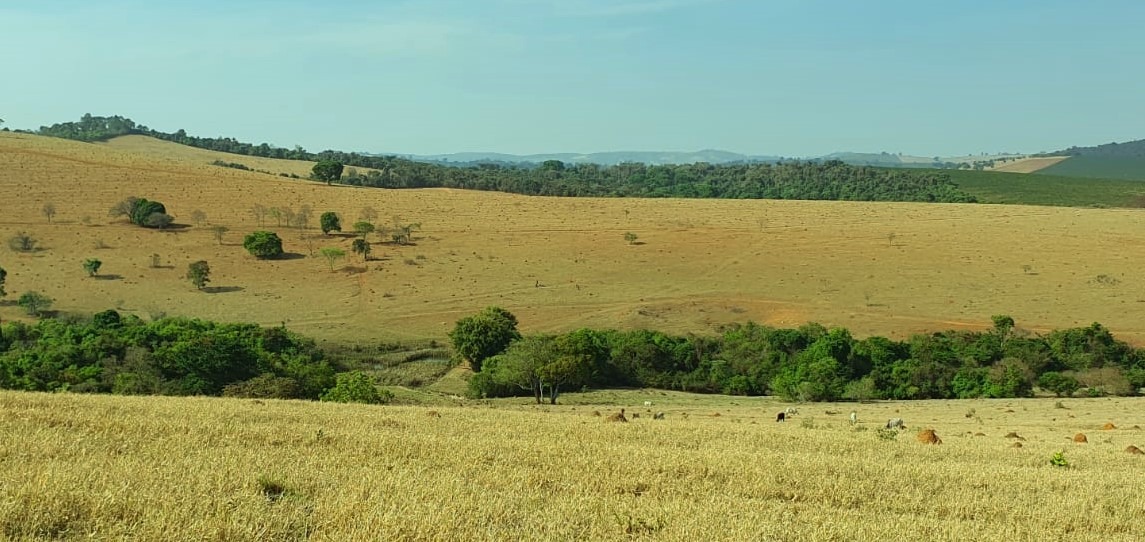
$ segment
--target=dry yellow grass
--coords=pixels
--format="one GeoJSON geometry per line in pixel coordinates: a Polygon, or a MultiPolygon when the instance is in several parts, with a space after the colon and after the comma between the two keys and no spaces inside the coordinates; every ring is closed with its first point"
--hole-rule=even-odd
{"type": "MultiPolygon", "coordinates": [[[[627,424],[606,424],[586,406],[532,407],[510,400],[487,406],[437,406],[433,417],[426,408],[192,398],[145,398],[0,392],[0,535],[11,540],[32,538],[166,540],[669,540],[1141,540],[1145,499],[1138,488],[1143,459],[1123,450],[1144,438],[1139,431],[1115,431],[1085,447],[1068,442],[1071,433],[1109,418],[1125,426],[1141,422],[1142,399],[1067,400],[1068,409],[1054,409],[1051,400],[963,401],[842,405],[859,411],[860,425],[853,428],[835,405],[803,405],[791,423],[777,424],[768,419],[783,406],[767,400],[710,397],[694,409],[673,404],[674,395],[655,396],[668,419],[638,418],[627,424]],[[934,427],[945,436],[943,446],[922,445],[906,434],[888,442],[871,430],[891,415],[934,427]],[[1016,428],[1028,437],[1023,448],[1013,449],[1003,433],[1016,428]],[[1049,457],[1063,449],[1070,468],[1051,467],[1049,457]],[[962,415],[969,406],[978,411],[975,420],[962,415]]],[[[627,405],[635,411],[643,397],[633,393],[627,405]]]]}
{"type": "MultiPolygon", "coordinates": [[[[384,190],[338,187],[207,165],[208,157],[243,162],[247,157],[193,150],[157,154],[135,150],[179,146],[135,140],[130,146],[91,144],[0,132],[0,214],[0,236],[26,229],[40,239],[46,250],[31,255],[0,251],[0,265],[9,270],[9,296],[35,289],[57,299],[56,309],[89,313],[113,307],[145,316],[161,313],[287,326],[318,338],[345,341],[443,337],[457,319],[495,303],[517,314],[526,332],[592,327],[649,328],[673,332],[709,332],[722,324],[751,320],[785,327],[812,321],[848,327],[858,335],[881,334],[897,337],[939,329],[987,327],[993,314],[1011,314],[1022,327],[1038,331],[1101,322],[1126,339],[1145,343],[1145,285],[1137,280],[1145,238],[1145,215],[1137,211],[1010,206],[859,203],[848,202],[550,198],[447,190],[384,190]],[[424,225],[416,246],[374,245],[377,261],[364,263],[351,256],[332,274],[324,259],[307,257],[322,246],[348,247],[352,239],[278,228],[288,251],[307,258],[257,262],[240,247],[242,236],[258,227],[249,209],[256,204],[337,211],[351,224],[363,207],[374,207],[385,224],[395,216],[424,225]],[[163,201],[179,222],[189,224],[193,210],[204,210],[210,223],[231,228],[222,247],[216,243],[207,225],[163,233],[108,219],[107,209],[129,194],[163,201]],[[218,294],[198,293],[183,276],[189,262],[207,259],[218,294]],[[108,280],[86,279],[80,263],[88,257],[101,258],[108,280]],[[56,220],[50,225],[39,211],[47,201],[56,204],[56,220]],[[153,252],[170,268],[148,267],[153,252]],[[636,232],[642,244],[628,245],[624,233],[636,232]]],[[[18,306],[0,306],[2,319],[20,318],[18,306]]]]}
{"type": "Polygon", "coordinates": [[[1032,157],[1003,162],[994,168],[990,168],[990,171],[1021,173],[1032,173],[1048,167],[1068,158],[1065,156],[1056,156],[1054,157],[1032,157]]]}

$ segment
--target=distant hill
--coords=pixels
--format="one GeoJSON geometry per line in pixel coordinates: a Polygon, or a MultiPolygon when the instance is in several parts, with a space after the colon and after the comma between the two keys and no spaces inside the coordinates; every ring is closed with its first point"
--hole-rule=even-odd
{"type": "MultiPolygon", "coordinates": [[[[784,159],[778,156],[748,155],[720,150],[708,149],[691,152],[659,151],[623,151],[588,153],[555,153],[520,155],[515,154],[471,152],[429,155],[413,155],[399,154],[399,156],[416,161],[460,165],[467,165],[477,163],[510,163],[521,164],[526,163],[539,164],[546,161],[557,160],[567,164],[596,164],[609,166],[624,163],[642,163],[651,165],[690,164],[699,162],[715,164],[758,162],[776,162],[784,159]]],[[[376,155],[390,155],[394,153],[380,153],[376,155]]]]}
{"type": "Polygon", "coordinates": [[[1072,177],[1103,178],[1145,181],[1145,139],[1119,143],[1111,143],[1088,147],[1072,147],[1049,154],[1070,157],[1062,161],[1039,171],[1039,173],[1072,177]]]}

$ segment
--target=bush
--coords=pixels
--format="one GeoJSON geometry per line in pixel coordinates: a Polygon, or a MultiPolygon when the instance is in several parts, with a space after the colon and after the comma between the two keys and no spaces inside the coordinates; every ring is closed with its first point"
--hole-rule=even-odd
{"type": "Polygon", "coordinates": [[[265,373],[248,380],[228,385],[223,388],[222,395],[226,397],[270,399],[294,399],[301,398],[300,389],[297,381],[292,378],[276,376],[271,373],[265,373]]]}
{"type": "Polygon", "coordinates": [[[256,231],[245,236],[243,245],[251,254],[260,259],[265,259],[280,257],[284,252],[282,248],[282,241],[276,233],[267,231],[256,231]]]}
{"type": "Polygon", "coordinates": [[[27,291],[18,298],[18,305],[24,308],[27,314],[31,316],[40,316],[43,312],[48,310],[54,301],[53,299],[39,292],[33,291],[27,291]]]}
{"type": "Polygon", "coordinates": [[[94,277],[97,276],[102,263],[100,260],[93,258],[88,258],[83,263],[83,267],[90,277],[94,277]]]}
{"type": "Polygon", "coordinates": [[[153,214],[167,215],[165,207],[162,203],[141,198],[135,201],[130,213],[130,219],[133,224],[146,227],[159,227],[157,226],[151,226],[149,223],[153,214]]]}
{"type": "Polygon", "coordinates": [[[332,231],[336,231],[341,232],[342,230],[339,217],[334,211],[326,211],[320,217],[320,226],[323,234],[328,234],[332,231]]]}
{"type": "Polygon", "coordinates": [[[189,264],[186,276],[199,290],[203,289],[209,281],[210,270],[209,263],[203,259],[189,264]]]}
{"type": "Polygon", "coordinates": [[[389,401],[393,397],[390,392],[378,389],[369,376],[359,370],[336,375],[334,386],[321,396],[322,401],[345,403],[381,404],[389,401]]]}
{"type": "Polygon", "coordinates": [[[18,252],[33,252],[36,248],[37,240],[25,232],[20,232],[8,239],[8,245],[11,250],[18,252]]]}
{"type": "Polygon", "coordinates": [[[456,322],[455,327],[449,334],[454,350],[462,359],[467,360],[474,371],[478,373],[484,360],[505,351],[509,344],[521,337],[517,329],[517,318],[501,307],[489,306],[479,314],[461,319],[456,322]]]}
{"type": "Polygon", "coordinates": [[[118,312],[112,309],[93,314],[91,324],[94,327],[103,329],[110,328],[116,328],[122,326],[122,317],[118,312]]]}
{"type": "Polygon", "coordinates": [[[1077,379],[1072,376],[1058,372],[1048,372],[1041,375],[1038,380],[1038,386],[1044,390],[1052,392],[1058,397],[1070,397],[1080,388],[1080,384],[1077,379]]]}

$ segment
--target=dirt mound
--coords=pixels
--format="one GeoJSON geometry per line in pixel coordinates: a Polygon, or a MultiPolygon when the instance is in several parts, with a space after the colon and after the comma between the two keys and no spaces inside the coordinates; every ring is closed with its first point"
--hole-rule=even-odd
{"type": "Polygon", "coordinates": [[[1127,453],[1135,455],[1145,455],[1145,451],[1143,451],[1139,448],[1133,445],[1129,445],[1125,450],[1127,453]]]}
{"type": "Polygon", "coordinates": [[[600,417],[602,414],[598,411],[595,410],[590,414],[595,417],[600,417]]]}
{"type": "Polygon", "coordinates": [[[619,413],[615,413],[608,416],[605,420],[609,422],[628,422],[628,420],[625,416],[625,410],[621,409],[619,413]]]}
{"type": "Polygon", "coordinates": [[[1116,427],[1113,423],[1109,422],[1107,422],[1102,426],[1102,430],[1112,430],[1116,429],[1116,427]]]}
{"type": "Polygon", "coordinates": [[[711,417],[719,417],[722,415],[718,412],[715,412],[711,414],[711,417]]]}
{"type": "Polygon", "coordinates": [[[1012,448],[1022,448],[1023,446],[1024,445],[1020,442],[1013,442],[1011,445],[1012,448]]]}
{"type": "Polygon", "coordinates": [[[1084,433],[1078,433],[1073,437],[1073,441],[1076,443],[1086,443],[1089,441],[1084,433]]]}
{"type": "Polygon", "coordinates": [[[1024,439],[1020,435],[1015,432],[1011,431],[1012,432],[1007,433],[1004,438],[1024,439]]]}
{"type": "Polygon", "coordinates": [[[978,432],[973,434],[973,436],[978,437],[982,437],[986,436],[986,434],[981,432],[978,432]]]}
{"type": "Polygon", "coordinates": [[[928,429],[918,432],[917,439],[920,443],[927,444],[942,444],[941,440],[938,436],[933,429],[928,429]]]}

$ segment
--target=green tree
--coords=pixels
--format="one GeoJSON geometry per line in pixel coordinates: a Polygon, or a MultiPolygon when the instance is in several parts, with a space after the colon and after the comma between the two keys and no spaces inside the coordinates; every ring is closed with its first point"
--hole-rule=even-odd
{"type": "Polygon", "coordinates": [[[331,183],[340,179],[343,171],[343,163],[332,160],[320,160],[312,167],[312,177],[314,180],[323,181],[330,185],[331,183]]]}
{"type": "Polygon", "coordinates": [[[35,316],[39,316],[50,308],[54,301],[53,299],[37,291],[29,291],[24,293],[19,297],[17,302],[19,306],[23,307],[28,315],[35,316]]]}
{"type": "Polygon", "coordinates": [[[632,232],[628,232],[624,234],[625,241],[630,245],[635,244],[638,238],[636,234],[632,232]]]}
{"type": "Polygon", "coordinates": [[[94,258],[90,258],[83,261],[83,266],[84,270],[88,273],[91,278],[97,276],[102,263],[100,260],[94,258]]]}
{"type": "Polygon", "coordinates": [[[166,215],[166,208],[162,203],[141,198],[137,199],[133,198],[128,198],[133,201],[130,211],[129,217],[132,223],[139,226],[152,227],[158,227],[165,226],[171,222],[164,224],[159,220],[151,217],[156,214],[166,215]],[[149,221],[154,224],[150,226],[149,221]]]}
{"type": "Polygon", "coordinates": [[[265,259],[279,257],[284,253],[281,239],[274,232],[264,231],[255,231],[245,236],[243,246],[251,254],[260,259],[265,259]]]}
{"type": "Polygon", "coordinates": [[[203,289],[209,281],[210,269],[208,262],[204,260],[200,260],[189,264],[186,276],[199,290],[203,289]]]}
{"type": "Polygon", "coordinates": [[[504,309],[494,306],[490,306],[475,315],[463,318],[457,321],[449,336],[455,352],[462,359],[468,362],[474,371],[480,371],[484,360],[502,352],[514,341],[520,338],[516,317],[504,309]]]}
{"type": "Polygon", "coordinates": [[[370,243],[364,239],[355,239],[351,246],[353,252],[360,255],[363,259],[363,261],[368,261],[372,249],[370,243]]]}
{"type": "Polygon", "coordinates": [[[345,257],[345,251],[335,247],[325,247],[320,250],[320,254],[328,261],[331,271],[334,271],[334,266],[337,260],[345,257]]]}
{"type": "Polygon", "coordinates": [[[361,238],[365,239],[369,233],[375,232],[375,227],[372,223],[365,221],[361,221],[354,223],[353,228],[356,234],[358,234],[361,238]]]}
{"type": "Polygon", "coordinates": [[[327,211],[322,214],[320,218],[320,226],[323,233],[327,235],[332,231],[336,231],[340,232],[342,231],[340,223],[340,219],[336,213],[332,211],[327,211]]]}
{"type": "Polygon", "coordinates": [[[221,225],[216,225],[211,228],[211,230],[218,244],[222,245],[225,234],[229,231],[228,227],[221,225]]]}
{"type": "Polygon", "coordinates": [[[336,374],[334,386],[321,395],[321,400],[330,402],[349,403],[381,404],[390,400],[393,396],[388,392],[381,392],[367,374],[359,371],[336,374]]]}

